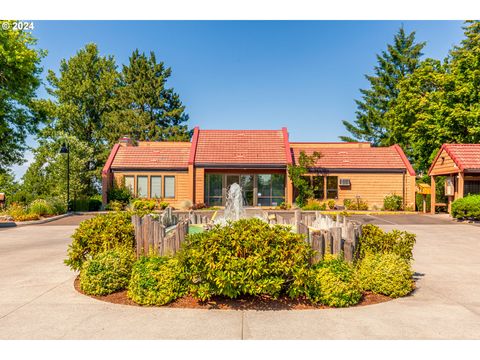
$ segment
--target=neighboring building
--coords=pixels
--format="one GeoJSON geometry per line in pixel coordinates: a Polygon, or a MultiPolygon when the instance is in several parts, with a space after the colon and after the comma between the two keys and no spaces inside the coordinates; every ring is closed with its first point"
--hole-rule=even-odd
{"type": "Polygon", "coordinates": [[[106,195],[114,180],[119,183],[124,182],[137,197],[166,199],[173,207],[179,207],[183,201],[189,200],[193,203],[205,203],[211,206],[224,206],[228,187],[235,182],[242,186],[245,203],[250,206],[276,206],[283,202],[293,204],[295,192],[287,173],[287,165],[295,163],[301,151],[310,154],[317,150],[322,156],[307,175],[316,186],[316,197],[321,200],[334,199],[339,205],[343,205],[343,200],[359,197],[371,206],[382,208],[385,195],[393,193],[403,196],[405,205],[413,207],[415,199],[415,172],[399,146],[383,147],[371,147],[369,143],[309,143],[289,142],[287,129],[275,130],[201,130],[196,126],[191,142],[139,142],[135,147],[130,140],[125,138],[115,145],[103,170],[103,200],[106,204],[106,195]]]}
{"type": "Polygon", "coordinates": [[[443,144],[436,156],[429,170],[428,174],[431,178],[431,212],[435,213],[435,206],[447,206],[449,214],[451,210],[451,203],[456,199],[461,198],[468,194],[480,194],[480,144],[443,144]],[[447,197],[447,204],[436,202],[435,194],[436,180],[436,176],[446,176],[445,185],[445,194],[447,197]]]}

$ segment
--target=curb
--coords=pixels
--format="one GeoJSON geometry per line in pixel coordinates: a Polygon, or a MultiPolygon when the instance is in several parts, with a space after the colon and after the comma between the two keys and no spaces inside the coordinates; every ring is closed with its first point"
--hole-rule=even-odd
{"type": "Polygon", "coordinates": [[[39,220],[20,222],[0,222],[0,228],[17,227],[19,227],[31,225],[37,225],[46,223],[64,218],[73,215],[73,213],[65,213],[67,214],[63,214],[43,219],[39,220]]]}

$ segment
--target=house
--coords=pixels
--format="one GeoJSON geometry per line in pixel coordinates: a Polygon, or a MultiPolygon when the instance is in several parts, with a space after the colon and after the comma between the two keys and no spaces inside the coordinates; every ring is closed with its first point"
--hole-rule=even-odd
{"type": "Polygon", "coordinates": [[[301,152],[307,153],[320,152],[321,156],[306,176],[316,187],[315,197],[321,200],[333,199],[341,206],[344,200],[360,198],[368,202],[368,206],[382,208],[385,195],[394,193],[402,196],[406,206],[413,206],[415,199],[415,172],[399,146],[383,147],[373,147],[368,143],[350,143],[290,142],[286,127],[279,130],[202,130],[196,127],[191,142],[139,142],[135,145],[129,138],[123,138],[113,148],[102,172],[103,202],[107,202],[107,192],[114,182],[126,184],[136,197],[166,199],[173,207],[179,207],[186,200],[196,203],[205,203],[210,206],[224,206],[228,187],[235,182],[241,184],[245,205],[270,207],[285,203],[292,204],[296,195],[292,182],[288,179],[287,166],[296,163],[301,152]]]}
{"type": "Polygon", "coordinates": [[[480,194],[480,144],[443,144],[439,150],[427,174],[431,177],[431,212],[434,213],[437,206],[447,206],[449,214],[451,211],[451,203],[455,200],[463,197],[468,194],[480,194]],[[437,176],[445,176],[445,194],[447,197],[447,204],[443,203],[437,203],[435,194],[436,180],[437,176]]]}

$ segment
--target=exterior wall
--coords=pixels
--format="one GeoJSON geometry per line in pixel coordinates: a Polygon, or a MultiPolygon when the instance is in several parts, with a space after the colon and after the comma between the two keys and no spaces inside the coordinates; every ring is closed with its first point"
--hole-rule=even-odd
{"type": "Polygon", "coordinates": [[[430,175],[447,175],[460,172],[459,168],[457,166],[453,160],[444,149],[442,151],[438,157],[432,168],[430,172],[430,175]]]}
{"type": "Polygon", "coordinates": [[[180,208],[183,201],[188,200],[192,201],[191,197],[190,179],[188,171],[115,171],[113,174],[115,180],[117,184],[120,184],[124,176],[135,176],[135,180],[134,191],[136,192],[137,183],[136,176],[148,176],[148,193],[150,197],[150,176],[162,176],[162,191],[164,191],[163,186],[164,188],[163,176],[175,176],[175,198],[165,198],[164,200],[168,202],[171,205],[176,208],[180,208]]]}
{"type": "Polygon", "coordinates": [[[403,197],[407,206],[413,206],[415,199],[415,176],[401,173],[328,173],[327,176],[336,176],[339,178],[345,178],[350,179],[351,187],[338,187],[338,198],[335,203],[342,206],[345,199],[355,199],[358,195],[362,200],[367,201],[370,210],[375,206],[380,209],[383,207],[383,200],[385,196],[394,193],[403,197]],[[404,191],[404,183],[405,185],[405,194],[404,191]]]}
{"type": "Polygon", "coordinates": [[[195,171],[195,193],[194,195],[195,201],[193,202],[198,203],[203,203],[205,202],[204,195],[204,178],[205,170],[202,168],[196,168],[195,171]]]}

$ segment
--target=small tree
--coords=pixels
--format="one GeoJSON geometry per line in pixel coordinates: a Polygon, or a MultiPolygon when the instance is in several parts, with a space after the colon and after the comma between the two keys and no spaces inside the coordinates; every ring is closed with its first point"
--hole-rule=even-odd
{"type": "Polygon", "coordinates": [[[321,154],[315,150],[312,155],[308,155],[303,151],[301,151],[298,160],[297,164],[293,165],[288,165],[287,170],[290,178],[298,192],[298,195],[295,200],[296,204],[300,207],[304,206],[309,198],[313,198],[314,194],[313,188],[310,182],[306,179],[304,175],[314,166],[317,160],[321,158],[321,154]]]}

